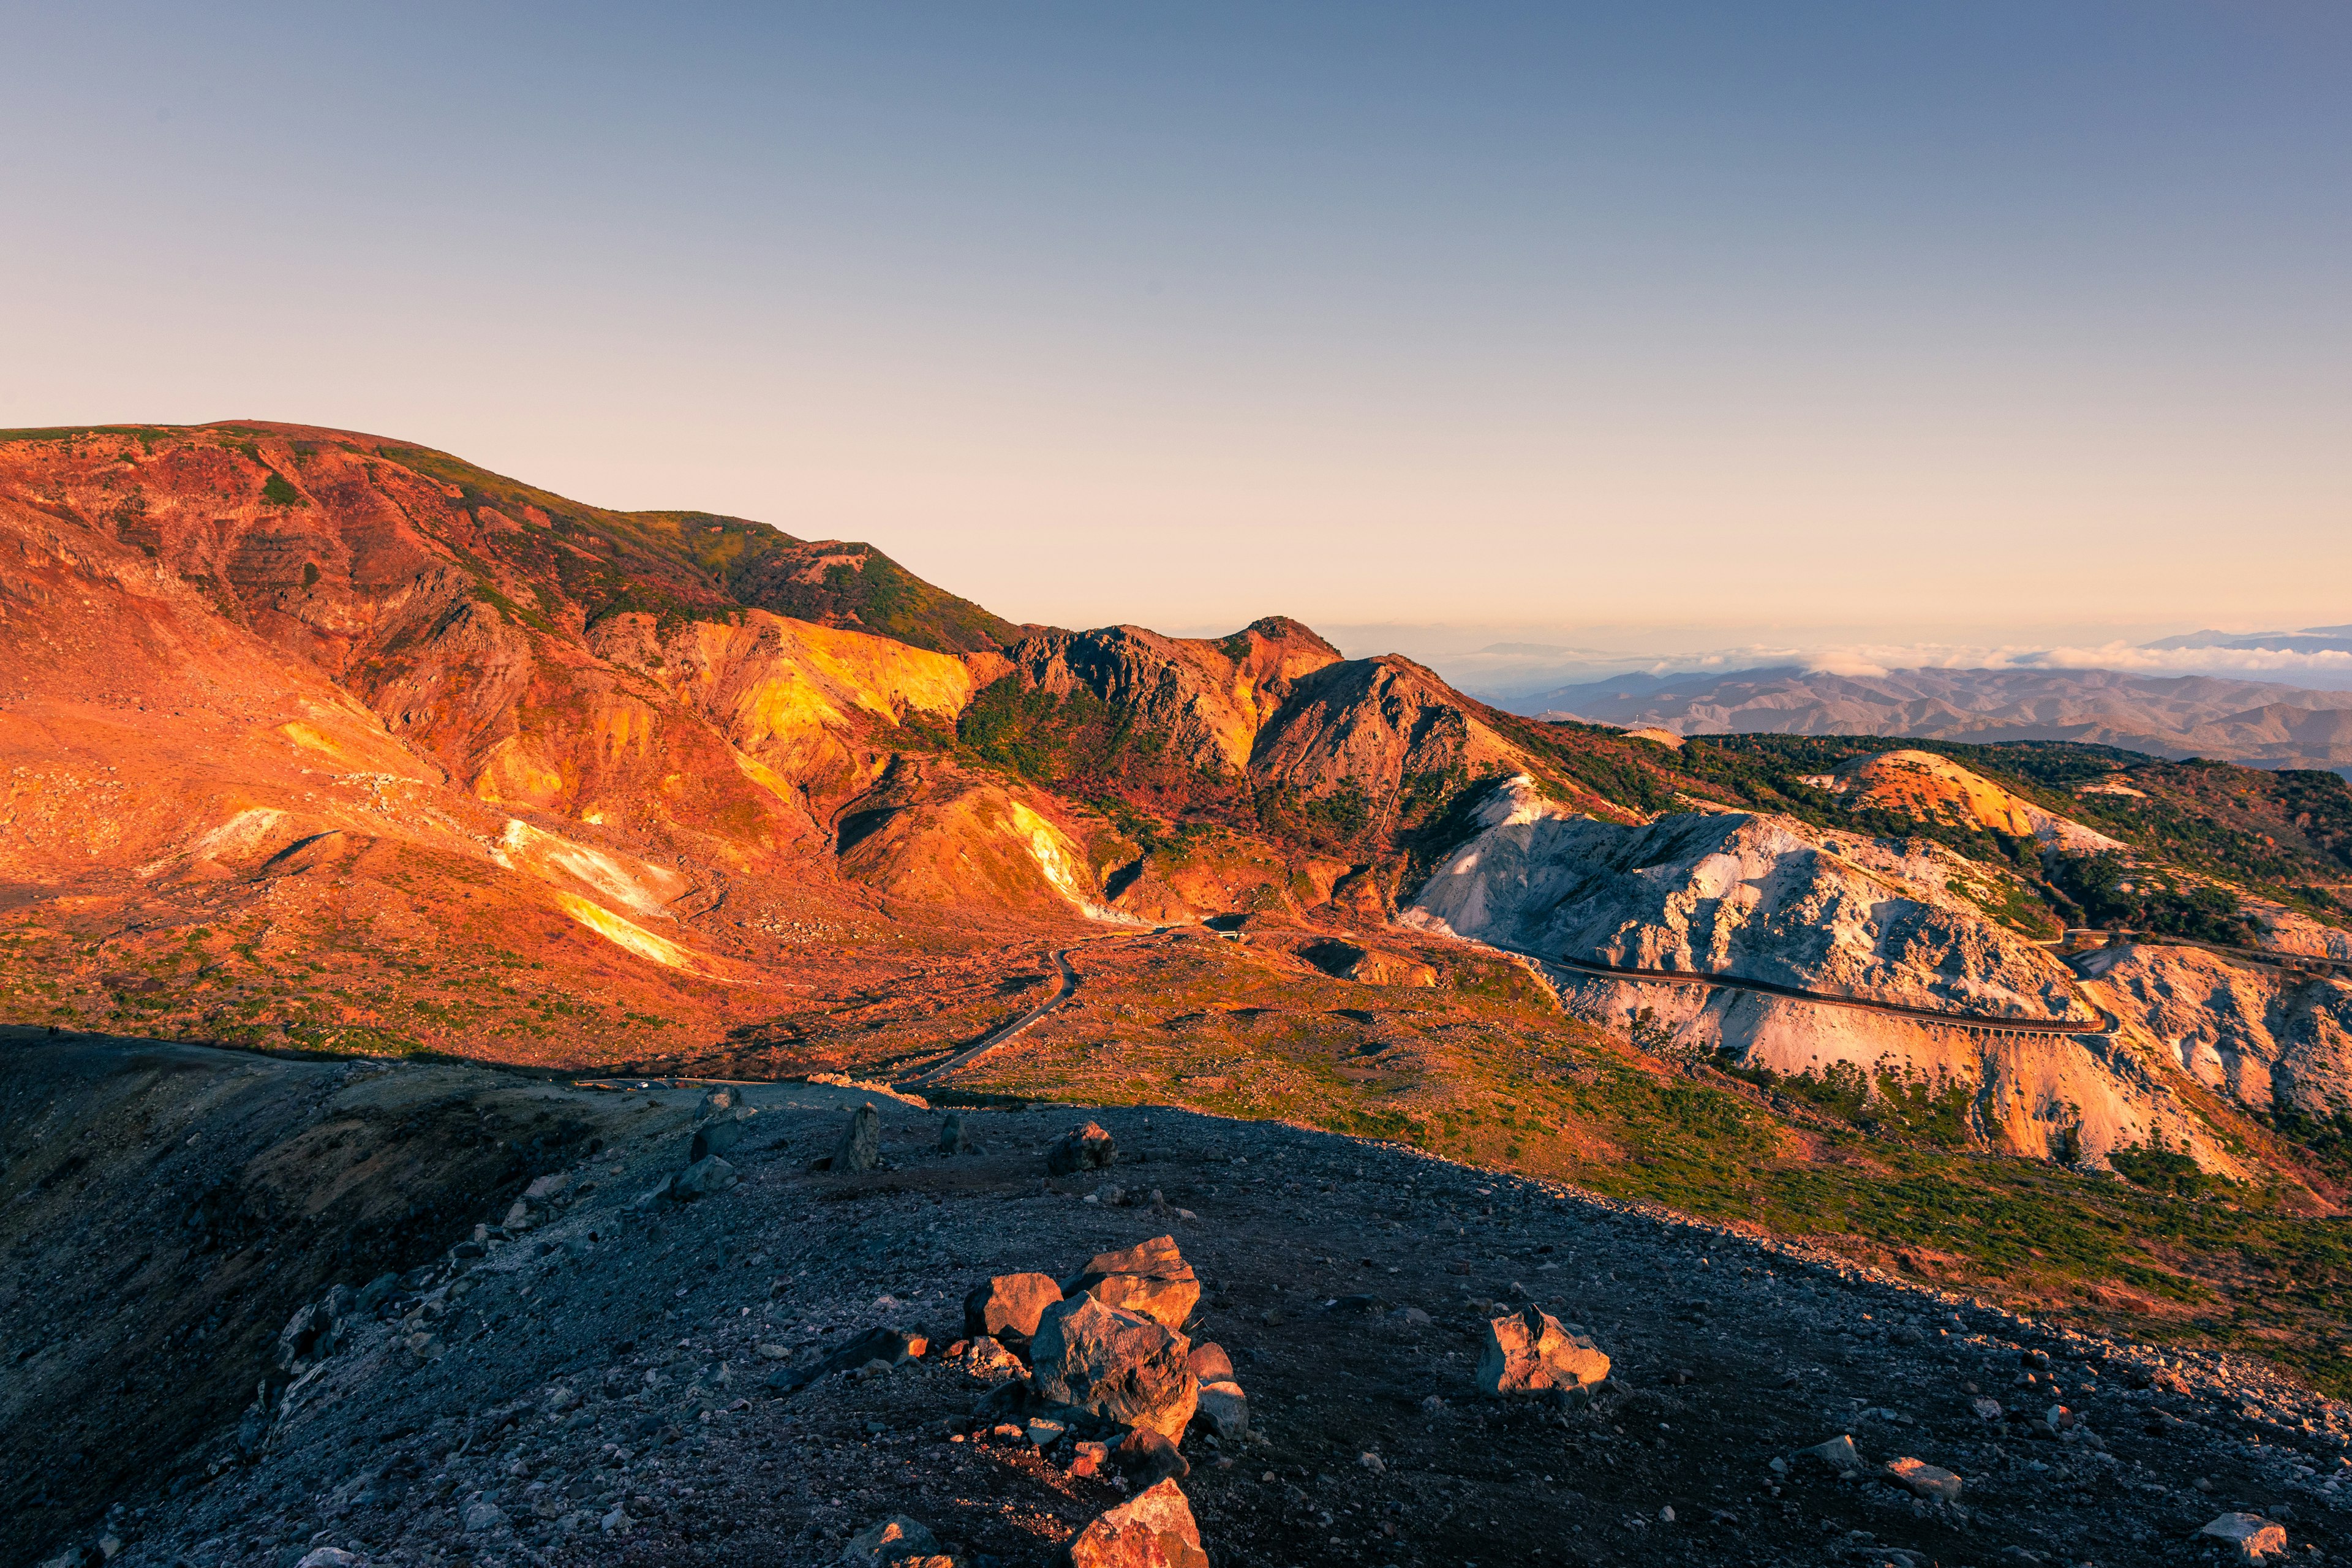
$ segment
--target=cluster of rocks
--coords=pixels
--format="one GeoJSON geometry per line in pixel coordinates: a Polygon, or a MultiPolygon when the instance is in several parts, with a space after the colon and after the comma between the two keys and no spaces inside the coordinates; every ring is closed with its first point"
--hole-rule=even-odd
{"type": "MultiPolygon", "coordinates": [[[[1076,1477],[1104,1477],[1133,1495],[1085,1525],[1064,1549],[1070,1568],[1207,1568],[1196,1522],[1180,1483],[1192,1470],[1181,1445],[1193,1430],[1222,1445],[1244,1444],[1251,1438],[1247,1399],[1226,1352],[1215,1343],[1194,1343],[1184,1331],[1201,1298],[1200,1280],[1170,1235],[1095,1257],[1066,1280],[1037,1271],[993,1276],[971,1289],[963,1303],[963,1337],[939,1351],[940,1363],[996,1384],[964,1419],[950,1418],[950,1439],[1027,1447],[1076,1477]]],[[[871,1373],[929,1354],[927,1336],[877,1328],[819,1360],[771,1373],[767,1385],[788,1394],[835,1373],[871,1373]]],[[[901,1515],[877,1521],[852,1541],[844,1562],[931,1568],[951,1562],[924,1526],[901,1515]]],[[[1108,1149],[1110,1141],[1074,1135],[1055,1146],[1108,1149]]]]}
{"type": "Polygon", "coordinates": [[[638,1207],[649,1208],[665,1202],[690,1202],[726,1191],[740,1179],[735,1167],[721,1156],[739,1142],[747,1132],[747,1123],[758,1113],[733,1089],[721,1087],[705,1096],[691,1136],[685,1167],[663,1178],[638,1200],[638,1207]]]}

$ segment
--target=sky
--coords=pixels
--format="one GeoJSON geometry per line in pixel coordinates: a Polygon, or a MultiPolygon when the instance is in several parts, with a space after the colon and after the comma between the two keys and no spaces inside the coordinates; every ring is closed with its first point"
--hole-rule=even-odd
{"type": "Polygon", "coordinates": [[[0,426],[271,417],[398,436],[608,507],[698,507],[877,544],[921,574],[1016,620],[1220,632],[1270,612],[1339,629],[1349,651],[1464,652],[1501,641],[1652,658],[1684,650],[1996,650],[2119,647],[2202,626],[2247,631],[2352,620],[2352,8],[2326,3],[1656,4],[296,7],[6,5],[0,63],[0,426]]]}

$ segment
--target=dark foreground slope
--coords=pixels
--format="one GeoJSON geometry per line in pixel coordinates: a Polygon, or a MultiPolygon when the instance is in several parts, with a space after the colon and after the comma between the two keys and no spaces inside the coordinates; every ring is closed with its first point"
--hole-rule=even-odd
{"type": "MultiPolygon", "coordinates": [[[[894,1512],[926,1523],[969,1565],[1043,1563],[1071,1530],[1119,1495],[988,1430],[973,1411],[986,1386],[930,1358],[779,1398],[764,1383],[770,1344],[796,1363],[878,1324],[953,1337],[964,1290],[992,1272],[1073,1270],[1096,1251],[1171,1231],[1204,1279],[1194,1334],[1233,1352],[1262,1442],[1188,1441],[1189,1492],[1216,1563],[2205,1562],[2192,1531],[2230,1507],[2290,1517],[2297,1561],[2340,1561],[2352,1541],[2333,1504],[2347,1411],[2210,1363],[2164,1368],[2154,1351],[2075,1337],[1700,1227],[1391,1148],[1286,1127],[1141,1109],[1101,1112],[1124,1152],[1111,1178],[1195,1215],[1104,1205],[1041,1174],[1040,1146],[1076,1118],[1068,1108],[965,1114],[982,1152],[934,1154],[939,1114],[883,1101],[887,1168],[856,1177],[804,1174],[807,1157],[832,1145],[847,1096],[812,1085],[756,1089],[751,1135],[730,1153],[742,1184],[687,1206],[638,1209],[633,1200],[681,1162],[697,1089],[594,1092],[505,1080],[605,1139],[538,1228],[459,1258],[449,1248],[506,1215],[505,1190],[446,1226],[378,1317],[361,1314],[321,1371],[110,1484],[11,1500],[7,1562],[30,1563],[98,1534],[110,1500],[125,1564],[289,1565],[320,1544],[383,1563],[835,1563],[849,1533],[894,1512]],[[1489,1304],[1529,1296],[1587,1327],[1615,1361],[1614,1380],[1588,1411],[1506,1406],[1478,1397],[1470,1379],[1489,1304]],[[1912,1455],[1967,1478],[1959,1508],[1772,1461],[1843,1432],[1873,1463],[1912,1455]],[[1979,1418],[1970,1400],[1989,1396],[2020,1415],[2063,1402],[2096,1434],[2063,1441],[1979,1418]]],[[[83,1364],[139,1384],[162,1373],[151,1352],[66,1302],[169,1309],[173,1294],[110,1261],[131,1246],[173,1251],[152,1226],[27,1226],[11,1203],[7,1342],[47,1366],[83,1364]]],[[[19,1048],[20,1097],[51,1084],[52,1154],[79,1129],[87,1163],[48,1186],[106,1182],[119,1215],[185,1131],[159,1114],[154,1139],[101,1138],[84,1118],[96,1059],[140,1060],[143,1046],[19,1048]]],[[[68,1422],[86,1421],[91,1447],[136,1425],[137,1405],[94,1377],[59,1404],[55,1374],[7,1409],[11,1468],[62,1448],[68,1422]]],[[[345,1083],[343,1068],[286,1068],[314,1097],[282,1126],[329,1128],[442,1069],[395,1067],[345,1083]]],[[[278,1214],[249,1240],[317,1279],[361,1284],[377,1261],[315,1268],[339,1253],[332,1229],[278,1214]]],[[[37,1189],[48,1166],[10,1143],[7,1196],[37,1189]]],[[[248,1336],[222,1350],[223,1373],[267,1377],[248,1336]]]]}

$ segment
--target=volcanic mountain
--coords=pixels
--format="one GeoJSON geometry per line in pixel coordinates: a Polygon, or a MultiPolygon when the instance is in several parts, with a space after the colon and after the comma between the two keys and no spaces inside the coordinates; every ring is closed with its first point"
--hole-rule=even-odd
{"type": "MultiPolygon", "coordinates": [[[[1597,725],[1532,721],[1468,699],[1407,658],[1350,658],[1297,621],[1270,616],[1220,639],[1018,626],[913,576],[869,543],[798,539],[740,517],[588,507],[408,443],[304,426],[237,425],[16,432],[0,441],[0,743],[10,765],[0,850],[13,1018],[284,1047],[447,1054],[576,1068],[691,1059],[740,1072],[929,1070],[1077,983],[1069,955],[1096,936],[1213,923],[1246,933],[1264,982],[1437,983],[1483,1007],[1487,970],[1451,967],[1446,942],[1477,938],[1559,959],[1761,982],[1797,994],[1662,1011],[1708,1049],[1786,1072],[1898,1059],[1978,1093],[1977,1136],[2001,1148],[2100,1152],[2162,1130],[2218,1164],[2228,1139],[2171,1098],[2166,1069],[2258,1104],[2256,1062],[2288,1100],[2315,1111],[2337,1091],[2330,995],[2280,1000],[2262,1031],[2179,1028],[2178,995],[2128,963],[2085,981],[2032,943],[2081,925],[2328,956],[2344,939],[2331,887],[2352,877],[2352,803],[2293,773],[2213,790],[2116,751],[1644,739],[1597,725]],[[2021,1047],[2074,1119],[2028,1131],[1976,1050],[1918,1046],[1931,1026],[1819,1012],[1843,998],[2079,1031],[2111,1015],[2157,1065],[2051,1036],[2021,1047]]],[[[1094,984],[1187,1019],[1154,959],[1094,984]]],[[[1650,983],[1585,976],[1559,993],[1613,998],[1650,983]]],[[[1614,1027],[1616,1001],[1580,1013],[1614,1027]]]]}

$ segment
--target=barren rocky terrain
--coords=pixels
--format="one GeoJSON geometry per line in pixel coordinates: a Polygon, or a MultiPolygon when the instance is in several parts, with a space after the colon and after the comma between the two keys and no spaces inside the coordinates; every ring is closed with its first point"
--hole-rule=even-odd
{"type": "Polygon", "coordinates": [[[5,1434],[11,1563],[95,1552],[124,1564],[293,1565],[326,1547],[376,1563],[835,1563],[869,1525],[904,1515],[968,1565],[1043,1563],[1085,1522],[1123,1500],[1121,1470],[1030,1419],[1012,1368],[962,1346],[964,1296],[992,1276],[1034,1270],[1068,1279],[1096,1254],[1168,1235],[1199,1277],[1188,1336],[1223,1348],[1247,1396],[1247,1436],[1192,1430],[1180,1481],[1213,1563],[2147,1563],[2216,1560],[2207,1522],[2242,1510],[2284,1526],[2295,1561],[2339,1561],[2352,1547],[2338,1504],[2352,1413],[2237,1361],[2085,1336],[1893,1280],[1817,1253],[1385,1144],[1155,1108],[1024,1107],[956,1111],[971,1152],[940,1152],[944,1110],[824,1084],[753,1087],[724,1158],[735,1179],[690,1202],[651,1198],[713,1119],[707,1085],[593,1089],[470,1068],[291,1062],[176,1045],[21,1035],[8,1042],[5,1434]],[[1612,1363],[1607,1381],[1570,1397],[1487,1397],[1474,1378],[1491,1320],[1533,1302],[1590,1337],[1612,1363]],[[1049,1178],[1046,1145],[1090,1116],[1117,1140],[1116,1164],[1049,1178]],[[866,1102],[880,1110],[876,1169],[811,1173],[866,1102]],[[808,1379],[829,1353],[878,1329],[927,1342],[852,1352],[847,1369],[808,1379]],[[1958,1477],[1915,1486],[1885,1468],[1908,1458],[1958,1477]],[[1850,1436],[1834,1463],[1804,1452],[1850,1436]]]}

